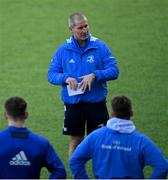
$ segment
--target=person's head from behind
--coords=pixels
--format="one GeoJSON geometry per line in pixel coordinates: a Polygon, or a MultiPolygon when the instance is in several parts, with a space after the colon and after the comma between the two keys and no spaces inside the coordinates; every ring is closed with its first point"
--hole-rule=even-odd
{"type": "Polygon", "coordinates": [[[112,117],[116,117],[122,119],[130,119],[131,117],[132,115],[133,117],[132,105],[131,101],[128,97],[124,96],[116,96],[112,98],[111,103],[111,113],[112,117]]]}
{"type": "Polygon", "coordinates": [[[80,41],[84,41],[88,38],[89,30],[88,20],[87,20],[86,16],[79,13],[74,13],[70,15],[68,21],[70,32],[74,35],[76,39],[80,41]]]}
{"type": "Polygon", "coordinates": [[[11,97],[6,100],[4,107],[5,108],[4,117],[9,120],[16,121],[24,121],[28,116],[28,114],[26,110],[27,110],[27,104],[25,100],[23,98],[15,96],[16,97],[11,97]]]}

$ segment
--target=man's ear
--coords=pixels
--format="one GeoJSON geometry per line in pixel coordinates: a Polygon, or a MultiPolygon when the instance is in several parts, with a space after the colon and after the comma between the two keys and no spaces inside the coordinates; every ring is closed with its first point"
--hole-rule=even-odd
{"type": "Polygon", "coordinates": [[[72,34],[72,27],[69,27],[69,30],[72,34]]]}
{"type": "Polygon", "coordinates": [[[134,114],[132,110],[130,112],[130,116],[131,118],[134,114]]]}
{"type": "Polygon", "coordinates": [[[4,118],[7,119],[8,119],[9,116],[8,116],[7,112],[4,112],[3,115],[4,118]]]}
{"type": "Polygon", "coordinates": [[[29,115],[29,113],[27,112],[25,112],[25,119],[27,119],[29,115]]]}
{"type": "Polygon", "coordinates": [[[114,117],[116,116],[115,112],[111,111],[111,116],[114,117]]]}

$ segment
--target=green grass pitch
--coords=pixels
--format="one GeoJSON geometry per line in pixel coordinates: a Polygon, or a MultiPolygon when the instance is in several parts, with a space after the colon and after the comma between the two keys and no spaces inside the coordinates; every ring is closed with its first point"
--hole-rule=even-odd
{"type": "MultiPolygon", "coordinates": [[[[153,139],[162,150],[164,154],[168,157],[167,135],[168,119],[168,79],[168,30],[168,0],[91,0],[29,0],[0,0],[0,114],[3,115],[3,103],[7,97],[16,95],[22,96],[28,101],[30,117],[27,122],[28,127],[34,131],[48,138],[62,159],[66,167],[68,174],[68,178],[72,178],[68,166],[68,157],[67,153],[68,145],[68,138],[62,135],[63,113],[63,106],[60,95],[60,87],[53,86],[47,82],[47,72],[50,61],[57,47],[70,35],[68,31],[67,18],[72,12],[82,12],[88,17],[90,25],[90,30],[92,34],[107,43],[118,60],[118,64],[121,72],[118,80],[109,83],[109,92],[107,100],[108,107],[112,95],[120,95],[122,94],[130,96],[133,101],[134,109],[134,121],[138,129],[153,139]]],[[[5,119],[1,118],[0,123],[0,129],[3,129],[6,125],[5,119]]],[[[44,169],[41,174],[42,179],[48,177],[47,171],[44,169]]],[[[147,169],[144,174],[149,175],[151,169],[147,169]]],[[[91,175],[91,167],[89,163],[88,168],[91,175]]]]}

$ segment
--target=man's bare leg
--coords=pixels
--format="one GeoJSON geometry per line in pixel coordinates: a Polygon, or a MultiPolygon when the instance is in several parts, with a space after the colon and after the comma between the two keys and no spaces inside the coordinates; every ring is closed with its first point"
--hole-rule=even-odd
{"type": "Polygon", "coordinates": [[[73,152],[76,148],[84,138],[83,136],[70,136],[69,143],[69,150],[68,155],[69,153],[69,158],[70,158],[73,152]]]}

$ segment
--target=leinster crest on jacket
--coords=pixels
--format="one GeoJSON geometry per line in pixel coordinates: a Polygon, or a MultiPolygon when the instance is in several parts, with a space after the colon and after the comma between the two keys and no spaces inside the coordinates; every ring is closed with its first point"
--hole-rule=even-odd
{"type": "Polygon", "coordinates": [[[87,62],[92,63],[94,62],[94,56],[88,56],[87,58],[87,62]]]}

